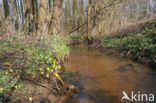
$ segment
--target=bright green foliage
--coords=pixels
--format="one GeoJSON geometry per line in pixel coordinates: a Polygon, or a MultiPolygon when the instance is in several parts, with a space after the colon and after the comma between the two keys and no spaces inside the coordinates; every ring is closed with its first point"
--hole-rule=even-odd
{"type": "Polygon", "coordinates": [[[74,35],[69,37],[72,39],[78,39],[76,40],[81,39],[83,38],[79,35],[74,35]]]}
{"type": "Polygon", "coordinates": [[[53,48],[55,56],[58,58],[60,58],[64,56],[65,55],[69,54],[69,50],[67,46],[66,45],[66,38],[62,37],[59,35],[51,35],[50,38],[51,40],[49,41],[53,42],[51,44],[53,48]]]}
{"type": "MultiPolygon", "coordinates": [[[[58,60],[69,53],[68,49],[65,43],[65,39],[59,36],[53,35],[52,35],[47,38],[42,38],[42,39],[38,41],[34,41],[29,39],[24,41],[19,39],[19,38],[14,36],[9,38],[9,39],[2,41],[0,45],[0,57],[3,53],[4,54],[7,52],[12,52],[18,55],[14,56],[9,57],[6,59],[0,59],[0,62],[3,63],[8,62],[12,64],[16,64],[20,66],[20,67],[13,68],[15,67],[9,68],[3,68],[2,70],[0,66],[0,97],[2,97],[4,91],[7,92],[11,91],[13,87],[15,90],[13,91],[21,95],[23,94],[24,96],[25,88],[22,83],[22,81],[20,77],[20,75],[27,75],[27,74],[33,77],[34,78],[37,76],[43,77],[43,76],[47,78],[48,79],[52,76],[59,78],[58,72],[61,68],[61,67],[58,60]],[[25,58],[24,62],[23,59],[23,58],[25,58]],[[20,58],[16,58],[16,57],[20,57],[20,58]],[[22,56],[22,59],[19,59],[21,58],[22,56]]],[[[19,97],[15,98],[18,100],[21,98],[19,97]]],[[[0,103],[1,102],[4,100],[0,99],[0,103]]]]}
{"type": "MultiPolygon", "coordinates": [[[[9,69],[5,71],[4,70],[0,70],[0,85],[1,83],[0,88],[0,102],[5,101],[6,97],[4,98],[3,93],[4,91],[7,92],[14,90],[14,93],[19,94],[20,94],[20,96],[24,95],[26,90],[27,89],[23,86],[22,81],[18,76],[19,75],[16,75],[17,72],[15,70],[9,69]]],[[[7,99],[11,99],[13,97],[7,97],[7,99]]],[[[12,103],[11,101],[9,102],[9,101],[6,103],[12,103]]],[[[18,97],[16,98],[21,98],[19,97],[18,97]]]]}
{"type": "Polygon", "coordinates": [[[142,50],[149,52],[153,52],[152,53],[156,51],[156,32],[152,30],[147,30],[149,31],[145,31],[140,33],[135,33],[129,34],[121,38],[117,36],[117,37],[112,38],[108,38],[106,37],[101,40],[101,46],[107,48],[112,48],[118,50],[123,50],[127,51],[131,50],[133,52],[143,51],[142,50]]]}

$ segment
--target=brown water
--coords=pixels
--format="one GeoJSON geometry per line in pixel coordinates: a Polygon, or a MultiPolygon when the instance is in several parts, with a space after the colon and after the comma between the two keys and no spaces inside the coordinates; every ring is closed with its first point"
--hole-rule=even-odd
{"type": "MultiPolygon", "coordinates": [[[[141,92],[139,93],[155,94],[156,96],[156,72],[149,68],[138,64],[126,59],[123,59],[116,57],[111,56],[104,53],[97,50],[89,49],[86,45],[82,44],[74,46],[73,47],[72,45],[70,55],[69,62],[66,63],[66,65],[67,73],[66,71],[67,81],[79,88],[78,92],[72,97],[71,97],[64,103],[125,103],[129,103],[129,102],[125,100],[121,102],[122,95],[122,91],[124,91],[128,94],[130,94],[132,90],[133,91],[137,94],[139,90],[141,92]]],[[[141,103],[146,103],[144,102],[138,102],[141,103]]]]}

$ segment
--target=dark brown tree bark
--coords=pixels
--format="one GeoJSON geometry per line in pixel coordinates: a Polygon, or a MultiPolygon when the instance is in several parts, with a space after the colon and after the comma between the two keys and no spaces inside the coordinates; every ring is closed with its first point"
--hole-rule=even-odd
{"type": "Polygon", "coordinates": [[[3,0],[4,13],[5,18],[9,18],[8,17],[10,13],[9,8],[8,0],[3,0]]]}
{"type": "Polygon", "coordinates": [[[37,24],[38,12],[38,8],[37,3],[38,5],[38,0],[32,0],[32,12],[33,16],[32,25],[33,30],[36,32],[37,28],[37,24]]]}

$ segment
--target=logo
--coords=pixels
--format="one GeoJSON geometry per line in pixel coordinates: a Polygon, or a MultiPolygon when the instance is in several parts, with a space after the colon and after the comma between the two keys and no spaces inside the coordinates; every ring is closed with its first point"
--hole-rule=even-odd
{"type": "Polygon", "coordinates": [[[135,95],[134,91],[131,91],[130,97],[124,90],[123,93],[122,91],[123,97],[122,96],[121,101],[125,100],[132,101],[141,101],[141,102],[145,101],[150,102],[154,102],[155,100],[154,94],[141,94],[141,93],[139,90],[135,95]]]}

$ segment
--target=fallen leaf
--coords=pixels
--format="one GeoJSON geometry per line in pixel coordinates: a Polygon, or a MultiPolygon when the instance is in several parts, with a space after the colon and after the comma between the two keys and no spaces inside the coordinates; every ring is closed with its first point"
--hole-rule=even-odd
{"type": "Polygon", "coordinates": [[[11,64],[12,63],[6,62],[2,65],[11,67],[13,65],[11,64]]]}

